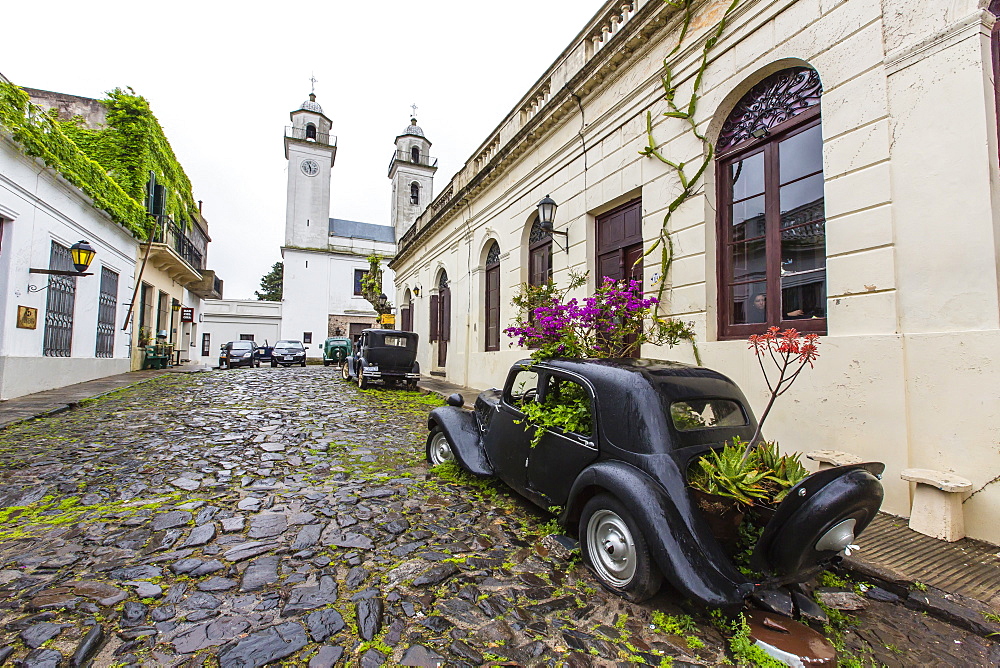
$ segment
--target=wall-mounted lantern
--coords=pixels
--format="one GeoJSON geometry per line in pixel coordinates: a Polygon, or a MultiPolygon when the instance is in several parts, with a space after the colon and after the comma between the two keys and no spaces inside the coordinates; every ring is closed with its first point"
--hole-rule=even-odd
{"type": "MultiPolygon", "coordinates": [[[[29,273],[76,277],[89,276],[94,274],[86,272],[97,252],[85,241],[81,240],[70,247],[69,251],[76,271],[34,268],[29,268],[29,273]]],[[[47,289],[48,285],[41,287],[34,286],[29,284],[26,290],[30,293],[40,292],[47,289]]]]}
{"type": "Polygon", "coordinates": [[[554,229],[554,222],[558,204],[548,195],[537,204],[539,220],[538,220],[540,228],[552,235],[560,235],[564,236],[566,244],[563,250],[568,253],[568,231],[559,231],[554,229]]]}

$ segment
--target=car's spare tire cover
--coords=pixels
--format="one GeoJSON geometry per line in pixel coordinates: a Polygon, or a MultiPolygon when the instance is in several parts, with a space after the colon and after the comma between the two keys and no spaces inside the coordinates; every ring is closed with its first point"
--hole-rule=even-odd
{"type": "Polygon", "coordinates": [[[755,548],[751,561],[751,568],[785,577],[792,577],[800,573],[807,576],[814,568],[843,552],[844,537],[857,536],[873,520],[881,505],[884,492],[877,476],[884,467],[880,464],[864,464],[824,470],[808,477],[791,490],[765,529],[755,548]],[[835,549],[826,549],[832,544],[838,545],[835,549]]]}

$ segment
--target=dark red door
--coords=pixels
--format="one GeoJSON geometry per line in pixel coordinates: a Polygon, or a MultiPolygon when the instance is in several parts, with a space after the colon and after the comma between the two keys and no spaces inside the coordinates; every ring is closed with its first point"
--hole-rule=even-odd
{"type": "MultiPolygon", "coordinates": [[[[641,259],[643,254],[641,220],[641,200],[634,200],[626,204],[597,217],[597,281],[599,285],[607,276],[615,280],[636,280],[642,283],[643,275],[641,259]]],[[[637,357],[640,351],[636,350],[631,355],[637,357]]]]}

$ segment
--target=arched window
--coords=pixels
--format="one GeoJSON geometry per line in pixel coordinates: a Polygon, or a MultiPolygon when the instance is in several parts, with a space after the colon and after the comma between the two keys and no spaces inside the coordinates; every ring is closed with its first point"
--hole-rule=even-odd
{"type": "Polygon", "coordinates": [[[539,223],[536,215],[530,230],[528,244],[528,264],[529,270],[528,283],[533,286],[539,286],[544,284],[552,277],[552,237],[551,232],[543,229],[539,223]]]}
{"type": "Polygon", "coordinates": [[[305,128],[306,134],[306,139],[316,140],[317,136],[316,126],[312,123],[308,123],[305,128]]]}
{"type": "Polygon", "coordinates": [[[414,145],[411,149],[411,162],[419,164],[420,162],[420,148],[414,145]]]}
{"type": "Polygon", "coordinates": [[[826,333],[826,270],[823,156],[820,110],[822,88],[818,73],[807,67],[784,69],[757,84],[742,98],[724,124],[718,143],[717,171],[719,188],[718,240],[720,264],[719,325],[720,338],[742,338],[770,326],[793,327],[801,331],[826,333]]]}
{"type": "Polygon", "coordinates": [[[419,204],[420,196],[419,189],[420,191],[419,185],[416,181],[410,184],[410,196],[411,204],[419,204]]]}
{"type": "Polygon", "coordinates": [[[496,241],[492,241],[487,252],[485,270],[485,350],[490,351],[500,350],[500,248],[496,241]]]}

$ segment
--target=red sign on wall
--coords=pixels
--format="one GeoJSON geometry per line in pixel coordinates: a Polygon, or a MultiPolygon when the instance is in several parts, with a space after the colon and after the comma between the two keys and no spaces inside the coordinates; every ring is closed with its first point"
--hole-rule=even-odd
{"type": "Polygon", "coordinates": [[[190,307],[185,307],[181,309],[181,322],[186,323],[190,323],[194,322],[194,308],[190,307]]]}

